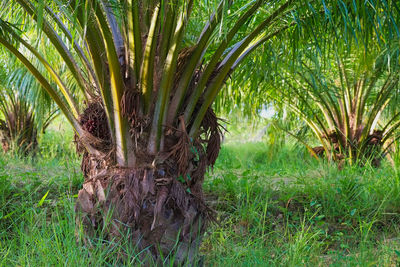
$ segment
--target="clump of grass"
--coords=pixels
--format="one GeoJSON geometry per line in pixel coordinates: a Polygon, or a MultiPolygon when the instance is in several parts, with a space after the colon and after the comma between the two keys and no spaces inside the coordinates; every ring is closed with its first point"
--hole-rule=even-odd
{"type": "Polygon", "coordinates": [[[217,169],[223,170],[226,169],[247,170],[259,172],[263,173],[265,175],[279,175],[279,176],[292,174],[318,167],[318,161],[314,158],[310,157],[309,153],[305,148],[296,146],[269,146],[262,142],[256,142],[252,143],[229,143],[224,145],[221,150],[216,165],[217,169]]]}
{"type": "Polygon", "coordinates": [[[51,128],[47,130],[46,135],[43,135],[40,141],[40,156],[39,158],[44,161],[50,161],[54,159],[76,160],[79,158],[77,154],[75,149],[74,136],[73,130],[68,128],[66,129],[55,129],[51,128]]]}

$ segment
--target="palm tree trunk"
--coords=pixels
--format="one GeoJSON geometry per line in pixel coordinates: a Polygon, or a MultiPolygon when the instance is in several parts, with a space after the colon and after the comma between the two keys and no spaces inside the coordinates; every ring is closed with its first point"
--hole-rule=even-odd
{"type": "MultiPolygon", "coordinates": [[[[147,153],[147,142],[151,126],[137,120],[138,124],[143,123],[142,128],[137,125],[131,128],[132,137],[136,138],[137,155],[140,160],[135,167],[119,167],[115,165],[115,160],[111,156],[97,157],[84,152],[81,167],[85,178],[83,187],[79,192],[76,208],[77,214],[77,227],[83,226],[85,239],[96,237],[96,231],[102,231],[109,241],[128,238],[137,249],[143,259],[150,256],[152,262],[160,263],[174,259],[174,264],[194,263],[200,243],[207,224],[212,217],[213,213],[206,205],[204,200],[202,186],[207,167],[214,163],[220,147],[220,133],[216,116],[210,108],[204,122],[203,129],[209,132],[205,139],[190,141],[183,124],[182,130],[173,129],[166,131],[165,140],[165,149],[156,156],[147,153]]],[[[91,104],[81,117],[80,122],[83,128],[92,134],[94,139],[99,138],[91,144],[97,149],[102,149],[105,155],[113,155],[111,147],[105,141],[108,137],[106,120],[102,120],[105,113],[100,104],[91,104]]],[[[78,152],[82,148],[78,142],[78,152]]]]}
{"type": "MultiPolygon", "coordinates": [[[[171,255],[175,257],[176,263],[193,262],[205,228],[205,224],[209,216],[209,211],[206,207],[202,198],[198,196],[201,191],[190,195],[176,178],[162,176],[164,169],[141,168],[135,169],[116,169],[105,172],[103,168],[96,176],[87,176],[83,188],[79,191],[76,209],[79,213],[78,223],[83,223],[87,234],[86,238],[94,238],[93,234],[96,230],[105,229],[107,238],[111,241],[127,237],[138,249],[138,253],[144,250],[141,257],[145,258],[151,255],[155,263],[163,260],[159,255],[171,255]]],[[[91,164],[98,166],[98,160],[91,160],[91,164]]]]}

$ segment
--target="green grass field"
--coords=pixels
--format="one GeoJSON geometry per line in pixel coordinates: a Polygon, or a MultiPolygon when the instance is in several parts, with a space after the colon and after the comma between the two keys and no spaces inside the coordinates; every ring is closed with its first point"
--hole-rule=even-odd
{"type": "MultiPolygon", "coordinates": [[[[204,183],[209,205],[217,212],[218,222],[211,225],[203,241],[201,252],[205,266],[396,266],[400,261],[400,176],[397,170],[386,163],[379,169],[347,167],[340,171],[334,166],[315,160],[304,150],[295,146],[272,147],[262,143],[229,143],[224,145],[214,170],[210,171],[204,183]]],[[[133,254],[124,260],[117,255],[133,252],[132,245],[123,241],[118,244],[105,244],[101,238],[93,240],[91,248],[76,244],[74,206],[76,195],[83,181],[79,159],[73,151],[72,132],[61,134],[49,131],[42,142],[42,154],[34,159],[21,159],[11,154],[0,156],[0,266],[112,266],[139,265],[138,255],[133,254]]]]}

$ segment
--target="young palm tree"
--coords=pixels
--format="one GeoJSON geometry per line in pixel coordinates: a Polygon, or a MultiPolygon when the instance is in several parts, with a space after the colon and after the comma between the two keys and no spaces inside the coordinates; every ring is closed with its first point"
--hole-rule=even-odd
{"type": "Polygon", "coordinates": [[[322,145],[320,152],[324,151],[325,155],[331,160],[342,162],[346,161],[350,164],[363,164],[369,159],[374,166],[379,165],[386,147],[396,138],[399,125],[397,121],[399,114],[397,108],[393,109],[397,104],[397,97],[399,82],[399,67],[396,62],[390,62],[391,57],[384,53],[378,56],[376,60],[365,59],[358,54],[346,54],[334,57],[336,61],[324,66],[314,60],[303,61],[301,71],[289,74],[282,70],[282,81],[286,86],[286,90],[282,90],[281,99],[300,117],[306,122],[322,145]]]}
{"type": "MultiPolygon", "coordinates": [[[[256,114],[265,104],[290,107],[300,119],[305,121],[322,145],[319,151],[324,153],[331,159],[343,162],[344,157],[348,163],[365,163],[366,159],[371,159],[375,165],[379,164],[382,155],[387,152],[387,147],[396,137],[398,115],[396,111],[386,112],[390,106],[394,107],[398,90],[398,65],[399,55],[398,44],[400,37],[398,26],[400,12],[395,1],[356,1],[352,2],[332,1],[323,3],[324,11],[322,17],[313,3],[309,5],[309,13],[315,14],[298,21],[298,27],[284,33],[288,37],[283,40],[278,38],[264,47],[263,56],[257,52],[247,59],[248,68],[243,68],[233,76],[231,99],[224,97],[217,99],[219,105],[229,110],[233,104],[245,110],[253,110],[256,114]],[[247,79],[251,75],[255,75],[256,79],[247,79]],[[309,25],[318,25],[318,27],[309,27],[309,25]]],[[[298,140],[308,147],[315,157],[315,151],[302,140],[298,140]]]]}
{"type": "MultiPolygon", "coordinates": [[[[16,152],[21,155],[36,154],[38,147],[38,139],[40,135],[48,127],[50,123],[58,114],[57,110],[46,97],[42,95],[40,90],[38,90],[38,86],[26,70],[16,69],[10,69],[0,68],[0,136],[1,145],[4,152],[11,150],[16,152]]],[[[5,62],[5,58],[2,57],[0,62],[5,62]]]]}
{"type": "MultiPolygon", "coordinates": [[[[323,19],[326,25],[323,29],[305,30],[302,34],[309,36],[308,40],[314,44],[301,47],[302,53],[287,53],[286,65],[282,60],[278,63],[281,67],[276,80],[279,85],[281,98],[298,116],[304,120],[319,140],[326,155],[330,159],[340,162],[339,167],[345,162],[352,164],[364,164],[369,159],[374,166],[379,166],[382,156],[386,153],[385,142],[396,136],[398,111],[388,112],[390,105],[395,106],[399,83],[399,56],[398,43],[400,36],[397,23],[400,15],[396,2],[377,1],[371,4],[364,2],[359,5],[338,3],[335,9],[323,19]],[[341,26],[340,20],[347,21],[341,26]]],[[[321,17],[313,17],[312,20],[321,20],[321,17]]]]}
{"type": "Polygon", "coordinates": [[[3,3],[0,24],[0,43],[21,61],[54,100],[76,131],[78,150],[83,153],[82,168],[85,178],[83,189],[79,191],[77,208],[84,216],[80,218],[86,229],[106,229],[109,240],[127,233],[140,250],[145,248],[159,261],[159,255],[174,255],[179,263],[192,256],[198,246],[207,220],[213,215],[204,202],[202,183],[206,169],[214,164],[220,148],[221,128],[211,106],[216,96],[221,90],[228,76],[250,52],[291,25],[287,19],[294,8],[301,3],[291,0],[266,2],[262,0],[233,2],[228,0],[206,5],[200,1],[179,1],[130,0],[120,1],[97,0],[75,1],[14,0],[3,3]],[[38,46],[44,34],[46,42],[55,47],[80,92],[73,93],[67,82],[60,76],[51,59],[40,53],[38,46]],[[36,40],[22,34],[25,25],[17,24],[25,21],[25,14],[34,20],[39,32],[36,40]],[[34,57],[47,70],[47,75],[32,61],[34,57]],[[111,218],[111,224],[106,225],[107,218],[111,218]],[[202,30],[197,26],[205,21],[202,30]]]}
{"type": "Polygon", "coordinates": [[[16,151],[17,153],[26,154],[34,153],[36,151],[38,143],[38,131],[34,116],[34,112],[31,105],[22,97],[18,95],[16,97],[13,92],[9,94],[3,90],[0,100],[0,113],[4,116],[4,120],[0,119],[0,129],[1,143],[3,151],[7,152],[10,150],[16,151]]]}

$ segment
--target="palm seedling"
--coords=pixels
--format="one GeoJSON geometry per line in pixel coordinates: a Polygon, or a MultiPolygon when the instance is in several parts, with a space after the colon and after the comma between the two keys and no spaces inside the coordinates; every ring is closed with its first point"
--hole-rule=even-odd
{"type": "Polygon", "coordinates": [[[290,11],[301,4],[293,0],[283,1],[226,1],[205,4],[201,1],[170,1],[132,0],[119,1],[97,0],[75,1],[14,0],[3,3],[0,24],[0,43],[21,61],[53,99],[76,131],[78,150],[83,153],[82,168],[85,179],[83,189],[79,191],[77,209],[82,216],[78,217],[78,223],[83,223],[88,234],[90,229],[103,229],[110,240],[127,234],[140,251],[144,249],[158,261],[161,255],[175,255],[175,261],[182,263],[187,257],[190,262],[205,229],[206,222],[212,214],[205,204],[202,189],[202,183],[207,167],[214,164],[220,148],[221,129],[217,118],[211,107],[216,96],[221,90],[228,76],[250,52],[292,24],[287,23],[290,11]],[[55,48],[79,90],[74,94],[48,58],[39,52],[28,36],[23,35],[25,16],[33,20],[44,39],[55,48]],[[46,71],[46,76],[31,59],[36,59],[46,71]],[[107,218],[111,218],[111,224],[106,225],[107,218]]]}

